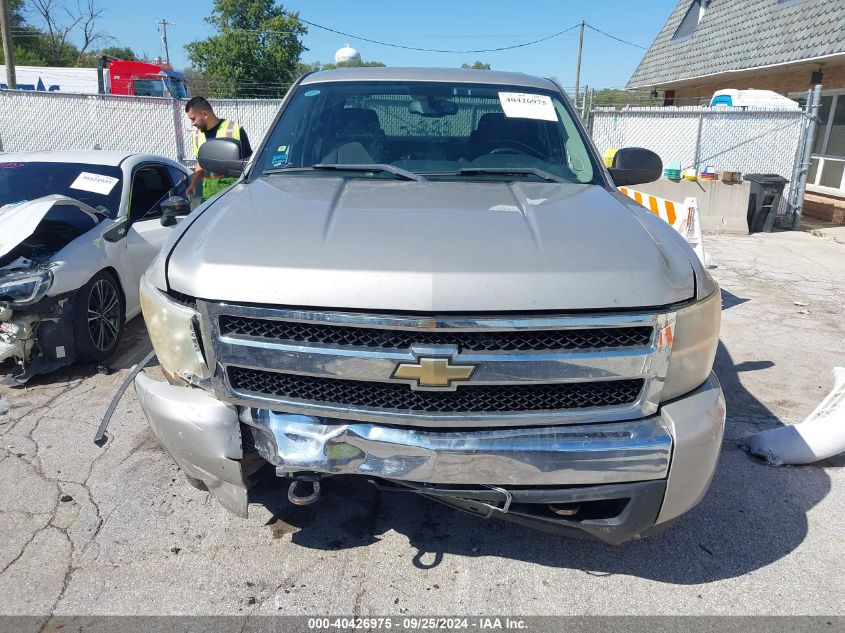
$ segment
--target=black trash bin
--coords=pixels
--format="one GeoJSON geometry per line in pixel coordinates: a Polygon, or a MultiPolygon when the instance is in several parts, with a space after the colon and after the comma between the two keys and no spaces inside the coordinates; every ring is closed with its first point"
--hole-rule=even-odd
{"type": "Polygon", "coordinates": [[[789,181],[778,174],[748,174],[743,176],[743,179],[751,183],[747,215],[748,228],[751,233],[763,231],[770,232],[773,226],[785,185],[789,181]]]}

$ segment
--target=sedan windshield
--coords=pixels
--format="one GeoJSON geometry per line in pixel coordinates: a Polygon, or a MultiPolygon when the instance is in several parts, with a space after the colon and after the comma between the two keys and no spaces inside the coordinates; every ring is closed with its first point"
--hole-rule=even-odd
{"type": "Polygon", "coordinates": [[[378,82],[318,82],[299,86],[270,135],[256,164],[254,174],[280,174],[395,179],[395,175],[384,168],[385,164],[433,180],[512,180],[599,183],[599,172],[575,122],[557,92],[519,86],[428,82],[378,82]],[[326,165],[351,165],[355,169],[325,169],[326,165]]]}
{"type": "Polygon", "coordinates": [[[122,173],[120,167],[86,164],[47,162],[0,162],[0,207],[9,204],[20,203],[55,194],[66,196],[84,203],[112,218],[116,217],[119,209],[122,185],[122,173]]]}

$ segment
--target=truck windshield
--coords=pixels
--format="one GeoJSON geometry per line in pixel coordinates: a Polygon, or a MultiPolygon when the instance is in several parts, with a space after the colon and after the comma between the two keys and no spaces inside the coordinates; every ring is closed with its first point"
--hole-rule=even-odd
{"type": "Polygon", "coordinates": [[[120,167],[99,165],[50,162],[0,162],[0,207],[9,204],[20,203],[55,194],[66,196],[84,203],[100,211],[111,218],[115,218],[119,209],[122,186],[122,173],[120,167]]]}
{"type": "Polygon", "coordinates": [[[187,87],[183,80],[171,77],[167,77],[166,82],[171,98],[186,99],[189,97],[187,87]]]}
{"type": "Polygon", "coordinates": [[[162,79],[158,78],[151,79],[133,79],[134,91],[135,96],[147,96],[162,97],[166,96],[165,89],[165,85],[162,79]]]}
{"type": "Polygon", "coordinates": [[[304,169],[316,165],[390,165],[434,179],[523,180],[549,180],[549,175],[568,182],[599,183],[599,172],[576,125],[557,92],[516,86],[435,82],[379,82],[332,82],[301,85],[277,123],[257,161],[255,173],[289,174],[327,176],[390,178],[386,171],[304,169]]]}

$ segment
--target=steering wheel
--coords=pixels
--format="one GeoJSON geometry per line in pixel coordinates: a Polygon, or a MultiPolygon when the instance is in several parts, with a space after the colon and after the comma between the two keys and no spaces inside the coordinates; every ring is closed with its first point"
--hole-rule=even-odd
{"type": "Polygon", "coordinates": [[[535,148],[515,140],[504,139],[494,141],[500,144],[486,153],[490,155],[513,153],[520,153],[532,156],[541,160],[548,160],[548,157],[535,148]]]}

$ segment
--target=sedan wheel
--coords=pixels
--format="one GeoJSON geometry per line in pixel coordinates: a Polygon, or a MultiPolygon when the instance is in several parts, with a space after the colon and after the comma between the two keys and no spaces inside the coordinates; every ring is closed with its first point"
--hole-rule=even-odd
{"type": "Polygon", "coordinates": [[[101,278],[95,283],[89,296],[88,307],[88,326],[91,339],[97,350],[103,352],[112,349],[120,337],[121,321],[120,301],[118,292],[113,283],[101,278]]]}
{"type": "Polygon", "coordinates": [[[124,301],[121,289],[112,275],[104,270],[93,277],[77,294],[76,315],[74,324],[77,354],[82,362],[100,362],[108,358],[116,349],[121,339],[125,312],[124,301]]]}

